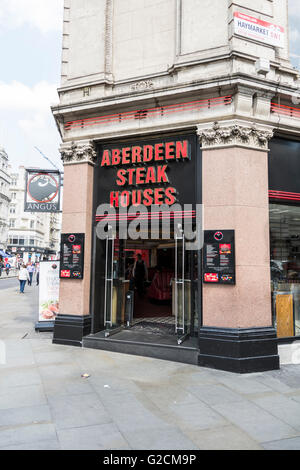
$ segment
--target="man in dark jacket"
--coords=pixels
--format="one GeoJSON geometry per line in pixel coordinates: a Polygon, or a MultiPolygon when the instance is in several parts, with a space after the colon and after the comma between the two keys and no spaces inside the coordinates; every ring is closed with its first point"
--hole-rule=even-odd
{"type": "Polygon", "coordinates": [[[137,289],[139,295],[142,296],[144,293],[144,285],[145,281],[147,278],[147,269],[145,263],[142,259],[142,258],[141,254],[138,254],[137,257],[133,270],[133,274],[135,285],[137,289]]]}

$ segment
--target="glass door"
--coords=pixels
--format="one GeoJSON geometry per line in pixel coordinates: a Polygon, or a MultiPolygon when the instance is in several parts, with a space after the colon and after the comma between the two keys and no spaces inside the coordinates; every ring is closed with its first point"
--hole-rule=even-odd
{"type": "Polygon", "coordinates": [[[186,243],[183,230],[180,235],[175,234],[175,297],[175,329],[177,336],[177,341],[179,345],[190,335],[191,325],[191,281],[189,273],[190,270],[187,267],[186,243]]]}
{"type": "Polygon", "coordinates": [[[112,231],[111,229],[107,234],[105,242],[105,258],[104,301],[104,317],[105,337],[107,337],[118,332],[122,329],[122,316],[120,312],[122,308],[122,302],[120,284],[118,277],[118,260],[115,255],[118,248],[118,241],[112,231]]]}

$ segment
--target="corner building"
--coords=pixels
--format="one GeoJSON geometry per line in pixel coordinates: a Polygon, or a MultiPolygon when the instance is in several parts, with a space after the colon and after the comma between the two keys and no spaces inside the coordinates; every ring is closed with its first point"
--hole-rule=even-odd
{"type": "MultiPolygon", "coordinates": [[[[275,369],[279,368],[278,343],[300,340],[300,107],[298,73],[289,62],[288,0],[89,0],[65,0],[60,101],[52,110],[63,141],[60,149],[64,165],[63,234],[84,234],[84,269],[81,278],[62,278],[60,285],[60,312],[55,323],[53,342],[161,358],[242,373],[275,369]],[[175,235],[176,215],[169,240],[155,238],[148,240],[121,240],[118,226],[122,215],[115,203],[121,194],[127,206],[147,199],[149,207],[171,201],[192,206],[179,215],[193,220],[196,204],[202,204],[205,248],[188,252],[184,236],[175,235]],[[229,232],[233,238],[223,244],[233,257],[234,274],[222,276],[214,266],[215,246],[208,237],[212,235],[222,238],[229,232]],[[116,207],[110,220],[117,223],[103,241],[97,235],[97,226],[104,219],[98,208],[103,202],[116,207]],[[133,282],[138,257],[142,259],[144,282],[133,282]],[[187,158],[176,158],[176,145],[183,153],[187,147],[187,158]]],[[[71,269],[63,272],[70,277],[71,269]]]]}

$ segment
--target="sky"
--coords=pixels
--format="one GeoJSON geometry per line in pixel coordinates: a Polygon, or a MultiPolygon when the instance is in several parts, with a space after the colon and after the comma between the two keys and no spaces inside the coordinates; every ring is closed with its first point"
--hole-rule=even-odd
{"type": "MultiPolygon", "coordinates": [[[[63,9],[63,0],[0,0],[0,146],[4,147],[14,168],[20,165],[51,169],[51,165],[47,162],[35,148],[36,147],[62,169],[59,151],[60,137],[50,110],[50,105],[58,103],[57,88],[60,82],[60,71],[63,9]]],[[[289,0],[290,32],[290,51],[292,64],[300,70],[300,0],[289,0]]]]}

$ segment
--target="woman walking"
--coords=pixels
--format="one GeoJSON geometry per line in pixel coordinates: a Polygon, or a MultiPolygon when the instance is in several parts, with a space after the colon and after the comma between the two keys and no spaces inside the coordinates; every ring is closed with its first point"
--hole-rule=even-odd
{"type": "Polygon", "coordinates": [[[20,289],[20,293],[24,293],[24,290],[26,282],[27,281],[30,279],[28,271],[26,268],[27,267],[23,264],[22,264],[19,271],[19,277],[20,289]]]}

